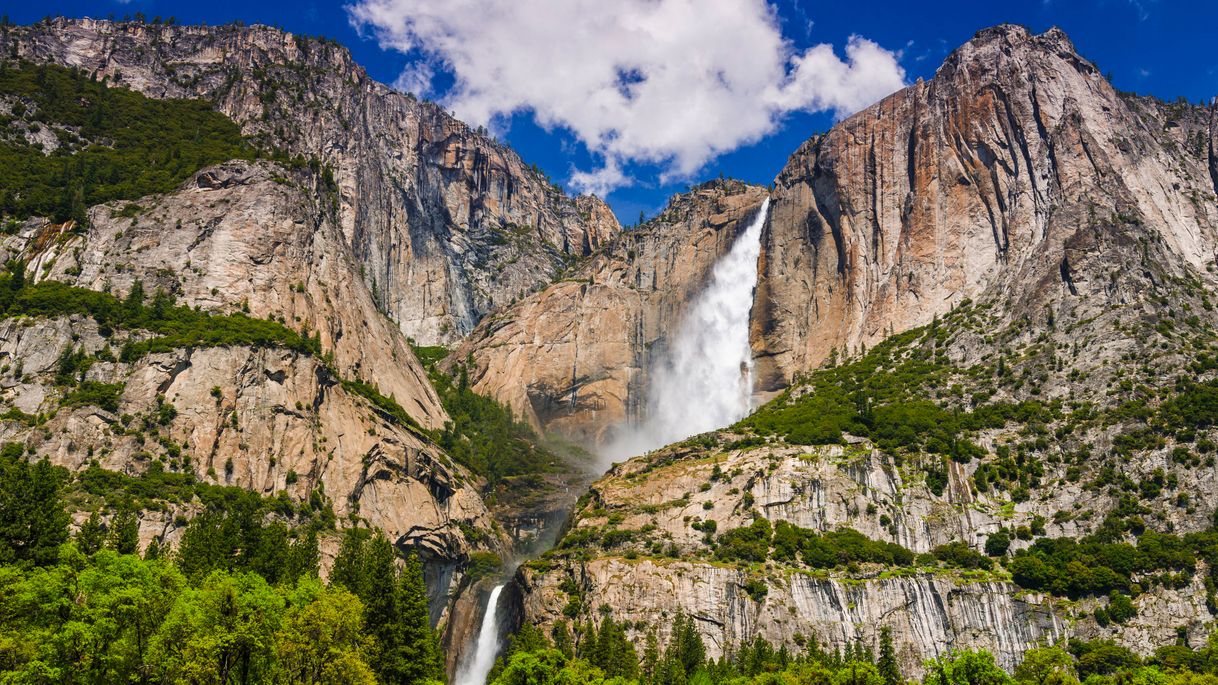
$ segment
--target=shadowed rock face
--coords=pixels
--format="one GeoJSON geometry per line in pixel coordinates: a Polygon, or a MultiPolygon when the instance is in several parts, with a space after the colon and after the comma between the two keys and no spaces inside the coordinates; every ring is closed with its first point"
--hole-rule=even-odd
{"type": "Polygon", "coordinates": [[[1117,93],[1058,29],[1035,36],[1019,26],[1001,26],[983,31],[949,57],[933,79],[898,92],[803,144],[777,178],[753,321],[759,380],[764,388],[783,387],[797,372],[818,366],[836,348],[855,348],[928,321],[965,299],[987,292],[1004,295],[1008,312],[1021,313],[1070,294],[1071,266],[1086,257],[1075,254],[1073,245],[1103,243],[1104,224],[1135,222],[1144,238],[1161,242],[1175,258],[1204,274],[1214,260],[1218,215],[1214,192],[1213,114],[1198,107],[1167,105],[1117,93]]]}
{"type": "Polygon", "coordinates": [[[317,159],[331,167],[338,186],[338,224],[381,308],[419,343],[451,342],[463,336],[492,308],[506,304],[548,282],[569,260],[589,254],[618,232],[619,225],[605,204],[593,196],[570,198],[508,148],[452,117],[436,104],[422,103],[374,81],[337,45],[265,27],[206,27],[59,19],[9,30],[0,46],[24,59],[78,67],[156,98],[206,98],[241,125],[243,132],[271,146],[317,159]]]}
{"type": "Polygon", "coordinates": [[[459,361],[472,357],[471,380],[476,390],[504,401],[534,424],[590,444],[603,443],[620,423],[638,419],[644,406],[648,368],[679,324],[686,305],[704,284],[710,269],[752,218],[767,192],[760,187],[730,181],[708,183],[674,199],[661,216],[639,228],[625,232],[589,260],[546,289],[485,320],[451,358],[459,361]]]}

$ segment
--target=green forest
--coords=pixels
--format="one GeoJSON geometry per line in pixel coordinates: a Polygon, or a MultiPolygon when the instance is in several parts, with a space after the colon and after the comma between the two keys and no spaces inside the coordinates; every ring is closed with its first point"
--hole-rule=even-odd
{"type": "Polygon", "coordinates": [[[429,683],[443,680],[443,659],[429,618],[420,560],[408,555],[403,566],[393,545],[380,534],[354,527],[344,533],[328,584],[318,580],[318,529],[310,526],[289,527],[275,503],[240,489],[212,486],[203,511],[189,522],[176,549],[162,548],[155,540],[141,550],[134,501],[121,497],[105,523],[96,511],[71,536],[64,498],[79,489],[122,496],[124,477],[94,469],[78,484],[61,468],[25,459],[20,445],[8,444],[0,452],[0,682],[9,683],[391,683],[429,683]]]}
{"type": "Polygon", "coordinates": [[[0,60],[0,98],[13,98],[15,105],[0,121],[0,215],[19,218],[35,215],[86,223],[88,207],[113,200],[131,199],[171,190],[204,166],[238,158],[253,158],[256,152],[243,139],[238,126],[206,102],[194,100],[153,100],[84,72],[53,65],[36,65],[0,60]],[[49,134],[56,143],[44,145],[39,134],[49,134]]]}

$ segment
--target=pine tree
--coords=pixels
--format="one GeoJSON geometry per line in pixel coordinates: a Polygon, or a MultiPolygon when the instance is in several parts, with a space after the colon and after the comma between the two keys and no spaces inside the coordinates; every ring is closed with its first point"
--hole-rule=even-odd
{"type": "Polygon", "coordinates": [[[143,308],[145,295],[141,279],[135,279],[132,284],[124,301],[124,306],[128,316],[134,318],[143,313],[143,308]]]}
{"type": "Polygon", "coordinates": [[[551,631],[555,648],[559,650],[565,657],[569,659],[574,657],[574,645],[572,636],[566,621],[562,619],[558,619],[555,623],[551,631]]]}
{"type": "Polygon", "coordinates": [[[899,685],[904,682],[896,656],[890,627],[886,626],[880,630],[880,639],[878,669],[886,685],[899,685]]]}
{"type": "Polygon", "coordinates": [[[591,662],[602,669],[610,677],[619,676],[627,680],[636,679],[638,674],[638,656],[636,651],[627,639],[623,628],[608,615],[603,618],[597,637],[597,647],[591,662]]]}
{"type": "Polygon", "coordinates": [[[364,602],[364,623],[366,632],[374,638],[372,662],[382,682],[409,684],[444,679],[444,662],[435,631],[431,627],[428,609],[428,596],[422,573],[422,565],[414,555],[407,557],[404,570],[399,573],[396,566],[397,554],[392,544],[379,532],[373,536],[367,530],[351,530],[345,535],[331,575],[331,583],[344,586],[364,602]]]}
{"type": "Polygon", "coordinates": [[[362,598],[365,603],[365,628],[375,639],[373,663],[382,679],[391,682],[405,682],[403,676],[409,665],[403,663],[397,649],[402,641],[401,627],[400,623],[402,612],[395,565],[395,553],[391,544],[379,533],[369,542],[363,554],[362,598]]]}
{"type": "Polygon", "coordinates": [[[76,535],[77,548],[84,554],[91,555],[100,550],[105,541],[105,531],[101,524],[100,515],[95,510],[81,526],[76,535]]]}
{"type": "Polygon", "coordinates": [[[61,496],[63,476],[60,470],[44,459],[32,465],[22,457],[24,450],[21,444],[9,443],[0,452],[0,563],[17,563],[45,566],[54,564],[58,559],[58,547],[69,539],[68,523],[70,519],[64,508],[61,496]]]}
{"type": "Polygon", "coordinates": [[[133,554],[138,551],[139,543],[139,534],[138,519],[134,511],[125,509],[114,516],[111,522],[107,543],[110,548],[121,554],[133,554]]]}
{"type": "MultiPolygon", "coordinates": [[[[671,638],[665,656],[665,678],[674,678],[674,671],[678,671],[682,674],[680,683],[684,683],[688,677],[694,674],[706,664],[706,648],[692,618],[686,616],[683,612],[679,612],[674,620],[671,638]]],[[[670,684],[675,681],[667,680],[670,684]]]]}
{"type": "Polygon", "coordinates": [[[330,583],[340,585],[362,599],[369,594],[366,577],[366,544],[370,537],[370,530],[361,528],[350,528],[345,531],[330,574],[330,583]]]}
{"type": "Polygon", "coordinates": [[[411,553],[406,559],[405,567],[399,577],[398,589],[401,604],[402,643],[400,648],[408,666],[405,682],[442,681],[445,674],[445,666],[437,635],[431,626],[428,605],[428,593],[424,582],[422,565],[417,556],[411,553]]]}
{"type": "Polygon", "coordinates": [[[659,674],[660,656],[657,637],[654,630],[649,630],[646,637],[646,641],[643,655],[641,671],[642,681],[649,685],[655,685],[659,674]]]}

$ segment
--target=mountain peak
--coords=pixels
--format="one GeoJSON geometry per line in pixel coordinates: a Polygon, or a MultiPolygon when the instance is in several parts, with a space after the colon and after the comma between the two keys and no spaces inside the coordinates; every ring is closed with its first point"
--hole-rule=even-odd
{"type": "Polygon", "coordinates": [[[946,76],[970,64],[969,73],[976,73],[980,70],[1000,70],[1004,64],[1027,65],[1038,60],[1063,59],[1072,64],[1078,71],[1090,75],[1098,75],[1098,71],[1092,63],[1080,55],[1066,33],[1058,27],[1053,27],[1040,34],[1034,34],[1025,26],[1014,24],[1000,24],[980,31],[970,40],[952,52],[936,73],[936,77],[946,76]]]}

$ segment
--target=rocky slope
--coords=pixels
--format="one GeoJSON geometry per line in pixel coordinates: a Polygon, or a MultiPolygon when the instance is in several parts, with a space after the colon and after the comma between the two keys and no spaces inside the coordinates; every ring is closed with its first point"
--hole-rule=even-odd
{"type": "Polygon", "coordinates": [[[584,620],[606,604],[640,638],[653,629],[663,638],[676,610],[691,615],[716,654],[758,634],[796,650],[813,637],[830,648],[874,641],[880,627],[891,627],[905,666],[917,674],[922,658],[962,647],[987,647],[1009,668],[1035,643],[1069,637],[1110,638],[1143,654],[1182,636],[1195,647],[1205,642],[1217,606],[1208,543],[1215,515],[1214,415],[1202,408],[1215,384],[1214,264],[1218,211],[1212,174],[1212,112],[1117,94],[1056,30],[1038,36],[1006,25],[985,31],[950,57],[934,79],[899,92],[802,145],[776,182],[751,325],[762,391],[790,388],[736,428],[628,461],[594,484],[555,551],[521,570],[516,604],[521,621],[584,620]],[[1104,566],[1095,557],[1071,558],[1073,540],[1132,552],[1148,532],[1190,547],[1182,566],[1148,561],[1115,585],[1065,586],[1104,566]],[[812,561],[770,530],[789,525],[840,556],[812,561]],[[884,562],[864,540],[901,547],[912,561],[884,562]],[[1109,620],[1127,593],[1135,615],[1109,620]]]}
{"type": "Polygon", "coordinates": [[[452,357],[457,360],[473,359],[471,378],[475,389],[512,406],[535,425],[592,445],[604,443],[618,425],[640,418],[651,359],[662,350],[668,333],[677,327],[686,304],[703,285],[710,269],[752,218],[766,195],[765,189],[733,181],[713,181],[672,199],[662,215],[638,228],[626,232],[550,286],[484,321],[452,357]]]}
{"type": "Polygon", "coordinates": [[[508,148],[448,115],[441,107],[396,92],[370,79],[344,49],[329,41],[301,37],[264,26],[177,26],[60,18],[28,26],[8,27],[0,38],[0,51],[23,59],[77,67],[155,98],[203,98],[240,124],[244,133],[271,147],[315,159],[332,168],[338,191],[338,225],[379,305],[407,335],[424,344],[453,341],[468,332],[490,309],[509,303],[551,280],[570,260],[590,253],[620,230],[610,210],[596,197],[570,198],[508,148]]]}
{"type": "Polygon", "coordinates": [[[1010,297],[1004,305],[1017,316],[1044,303],[1046,286],[1069,289],[1075,263],[1087,257],[1104,225],[1114,219],[1136,222],[1209,282],[1218,228],[1213,143],[1216,132],[1212,111],[1186,105],[1167,105],[1118,93],[1056,28],[1038,36],[1010,25],[985,30],[949,57],[934,78],[898,92],[803,144],[777,178],[769,230],[764,244],[754,326],[760,376],[765,388],[781,387],[801,371],[818,366],[836,347],[853,349],[930,320],[966,298],[1000,290],[1010,297]]]}
{"type": "MultiPolygon", "coordinates": [[[[87,230],[32,218],[2,244],[3,257],[28,261],[29,280],[57,281],[124,296],[140,281],[150,300],[158,290],[189,306],[220,315],[240,313],[281,322],[318,338],[326,358],[272,346],[181,347],[125,362],[117,353],[127,343],[148,337],[143,331],[102,331],[94,319],[80,316],[9,318],[0,326],[0,399],[9,411],[0,431],[0,441],[25,443],[30,454],[79,471],[92,464],[137,477],[151,467],[193,474],[199,481],[239,486],[270,497],[285,494],[296,502],[324,501],[342,522],[362,521],[380,528],[403,549],[415,549],[425,558],[436,617],[446,616],[468,555],[478,550],[506,554],[509,542],[480,499],[478,479],[454,462],[419,429],[438,427],[447,418],[430,383],[397,327],[377,310],[316,175],[271,164],[236,161],[201,171],[174,193],[91,208],[87,230]],[[83,381],[120,385],[122,391],[115,410],[69,404],[60,367],[65,351],[90,359],[83,381]],[[366,378],[404,408],[413,422],[403,423],[343,383],[366,378]],[[168,421],[154,422],[164,406],[175,408],[168,421]]],[[[188,502],[141,513],[142,541],[176,542],[196,505],[188,502]]]]}

